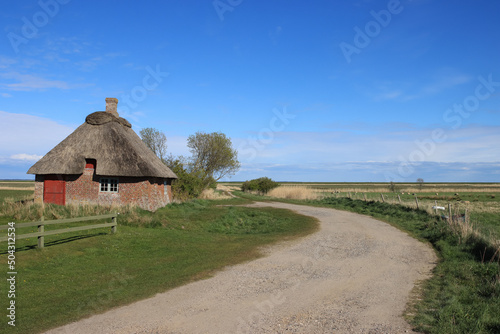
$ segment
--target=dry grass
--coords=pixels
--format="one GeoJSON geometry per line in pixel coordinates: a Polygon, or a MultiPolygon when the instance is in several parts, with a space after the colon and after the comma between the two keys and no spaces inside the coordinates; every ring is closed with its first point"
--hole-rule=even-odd
{"type": "Polygon", "coordinates": [[[0,186],[0,190],[29,190],[34,191],[34,186],[29,186],[25,187],[21,186],[20,187],[4,186],[0,186]]]}
{"type": "MultiPolygon", "coordinates": [[[[202,199],[215,200],[232,198],[231,197],[227,192],[228,191],[218,191],[211,189],[206,189],[200,194],[199,198],[202,199]]],[[[219,189],[219,187],[216,188],[219,189]]]]}
{"type": "Polygon", "coordinates": [[[32,181],[0,181],[0,186],[10,186],[21,187],[25,187],[34,186],[35,181],[34,180],[32,181]]]}
{"type": "MultiPolygon", "coordinates": [[[[150,224],[153,220],[153,216],[149,215],[141,215],[136,211],[138,210],[131,210],[130,212],[125,219],[127,223],[136,226],[146,226],[150,224]]],[[[166,222],[162,222],[162,226],[166,226],[166,222]]]]}
{"type": "Polygon", "coordinates": [[[473,212],[482,213],[482,212],[489,213],[500,213],[500,202],[475,202],[471,205],[471,209],[473,212]]]}
{"type": "MultiPolygon", "coordinates": [[[[457,189],[472,188],[486,188],[488,189],[495,188],[500,190],[500,183],[440,183],[424,182],[422,185],[423,188],[439,188],[450,189],[450,187],[456,187],[457,189]]],[[[343,182],[337,183],[333,182],[329,183],[305,183],[307,182],[293,183],[291,182],[286,185],[298,185],[315,187],[316,186],[328,186],[334,188],[344,188],[345,190],[345,185],[359,186],[360,187],[373,189],[373,186],[388,186],[389,182],[377,182],[355,183],[343,182]]],[[[400,183],[398,182],[394,185],[404,187],[420,187],[420,184],[414,183],[400,183]]]]}
{"type": "Polygon", "coordinates": [[[225,192],[237,191],[241,190],[241,186],[231,185],[217,184],[217,190],[219,190],[225,192]]]}
{"type": "Polygon", "coordinates": [[[305,199],[318,199],[321,193],[309,187],[301,186],[286,185],[284,186],[280,186],[271,190],[267,194],[267,196],[279,198],[290,199],[304,200],[305,199]]]}
{"type": "Polygon", "coordinates": [[[450,227],[453,233],[459,237],[460,243],[472,237],[476,238],[480,238],[482,237],[470,219],[470,214],[468,214],[466,210],[464,214],[460,214],[462,212],[457,205],[452,211],[452,215],[447,220],[448,224],[450,227]]]}
{"type": "Polygon", "coordinates": [[[130,205],[124,206],[119,206],[113,205],[107,206],[103,206],[88,204],[74,205],[76,204],[69,204],[65,206],[49,205],[34,203],[32,195],[20,200],[15,200],[12,198],[5,198],[4,202],[0,207],[0,216],[12,217],[14,220],[22,222],[25,221],[36,221],[40,220],[42,216],[47,220],[99,215],[113,212],[118,212],[123,214],[135,212],[136,208],[130,205]]]}

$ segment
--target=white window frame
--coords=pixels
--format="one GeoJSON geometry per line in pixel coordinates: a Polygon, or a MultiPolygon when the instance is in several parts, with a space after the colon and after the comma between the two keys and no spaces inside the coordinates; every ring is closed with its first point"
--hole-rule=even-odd
{"type": "Polygon", "coordinates": [[[119,182],[117,178],[100,178],[99,187],[99,192],[112,193],[118,193],[119,189],[119,182]]]}

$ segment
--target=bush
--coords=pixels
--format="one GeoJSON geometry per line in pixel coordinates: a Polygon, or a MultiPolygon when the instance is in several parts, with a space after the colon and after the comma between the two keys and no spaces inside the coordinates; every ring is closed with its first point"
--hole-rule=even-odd
{"type": "Polygon", "coordinates": [[[197,198],[205,189],[209,188],[216,189],[216,182],[213,177],[209,176],[203,171],[189,171],[184,161],[180,159],[171,159],[167,164],[170,169],[177,175],[178,179],[174,180],[172,184],[172,191],[174,199],[181,201],[197,198]]]}
{"type": "Polygon", "coordinates": [[[279,186],[279,184],[271,179],[266,177],[261,177],[263,178],[253,179],[255,180],[246,181],[242,184],[241,189],[243,191],[256,191],[262,194],[265,194],[271,190],[279,186]]]}

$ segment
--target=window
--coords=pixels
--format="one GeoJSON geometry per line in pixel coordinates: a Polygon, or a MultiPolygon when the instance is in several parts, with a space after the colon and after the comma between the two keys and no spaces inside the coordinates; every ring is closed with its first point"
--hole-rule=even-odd
{"type": "Polygon", "coordinates": [[[118,192],[118,179],[106,178],[101,178],[100,181],[100,191],[103,192],[118,192]]]}

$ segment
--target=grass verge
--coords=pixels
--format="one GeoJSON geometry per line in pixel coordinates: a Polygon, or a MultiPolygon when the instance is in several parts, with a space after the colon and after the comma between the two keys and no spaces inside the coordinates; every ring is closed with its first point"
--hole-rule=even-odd
{"type": "MultiPolygon", "coordinates": [[[[246,200],[232,199],[230,200],[208,201],[199,200],[187,203],[170,205],[153,213],[137,209],[120,215],[117,235],[109,235],[108,230],[72,233],[45,237],[47,247],[42,250],[33,249],[37,239],[17,241],[16,266],[17,271],[16,300],[16,333],[36,333],[151,296],[186,283],[211,276],[214,272],[225,267],[260,257],[259,247],[280,241],[299,237],[313,232],[318,226],[314,219],[296,214],[290,211],[270,208],[259,209],[218,205],[241,204],[246,200]]],[[[64,217],[71,215],[71,208],[46,206],[45,209],[64,217]]],[[[6,242],[0,245],[0,266],[7,273],[6,242]]],[[[2,297],[0,308],[6,310],[8,301],[2,297]]],[[[0,332],[6,332],[8,326],[4,320],[0,326],[0,332]]],[[[0,291],[6,291],[7,283],[4,279],[0,284],[0,291]]],[[[29,208],[27,216],[40,211],[29,208]]]]}

